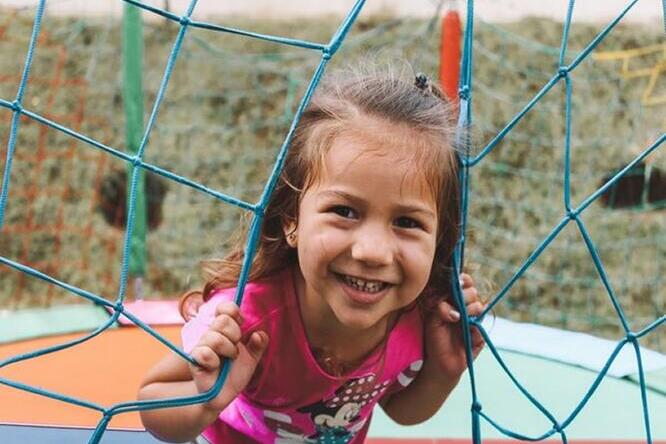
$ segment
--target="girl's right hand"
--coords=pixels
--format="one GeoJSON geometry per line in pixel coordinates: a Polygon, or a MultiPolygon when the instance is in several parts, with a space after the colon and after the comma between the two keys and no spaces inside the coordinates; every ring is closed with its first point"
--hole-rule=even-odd
{"type": "Polygon", "coordinates": [[[268,343],[268,335],[262,331],[254,331],[244,344],[241,340],[241,329],[242,319],[239,308],[234,302],[226,301],[221,303],[216,307],[215,316],[208,331],[204,333],[197,344],[190,353],[199,365],[190,365],[190,371],[196,387],[199,393],[207,392],[214,384],[218,376],[225,357],[232,360],[230,371],[219,394],[204,405],[215,412],[221,411],[247,386],[268,343]]]}

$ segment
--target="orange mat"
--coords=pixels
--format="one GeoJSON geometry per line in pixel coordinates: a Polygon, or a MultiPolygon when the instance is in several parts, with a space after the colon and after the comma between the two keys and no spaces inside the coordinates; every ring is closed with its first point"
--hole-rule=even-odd
{"type": "MultiPolygon", "coordinates": [[[[151,336],[137,327],[123,327],[110,330],[85,343],[63,351],[22,362],[0,369],[0,377],[47,389],[109,407],[117,403],[135,400],[138,386],[145,372],[169,350],[151,336]]],[[[0,424],[7,423],[95,427],[101,416],[98,412],[47,398],[0,384],[0,424]]],[[[0,345],[0,359],[74,339],[82,334],[64,335],[0,345]]],[[[382,438],[374,437],[368,439],[368,444],[458,444],[469,443],[471,439],[419,438],[382,438]]],[[[143,429],[137,412],[115,415],[108,428],[119,429],[143,429]]],[[[181,326],[160,326],[155,329],[172,342],[178,344],[181,326]]],[[[605,440],[594,441],[574,440],[575,444],[601,444],[611,442],[618,444],[638,444],[640,441],[628,440],[611,441],[605,440]]],[[[483,439],[486,444],[504,444],[515,441],[508,439],[483,439]]],[[[666,444],[662,439],[657,442],[666,444]]]]}
{"type": "MultiPolygon", "coordinates": [[[[108,408],[117,403],[135,400],[139,384],[145,372],[167,353],[172,352],[143,330],[135,327],[124,327],[106,331],[93,339],[69,349],[10,365],[0,369],[0,377],[53,391],[79,399],[89,401],[108,408]]],[[[44,397],[0,384],[0,423],[20,423],[77,426],[95,426],[102,415],[97,411],[44,397]]],[[[83,336],[79,333],[38,339],[9,344],[0,345],[0,359],[58,344],[83,336]]],[[[114,428],[142,428],[138,413],[133,412],[116,415],[109,425],[114,428]]],[[[154,329],[176,345],[180,345],[180,331],[183,326],[161,326],[154,329]]]]}

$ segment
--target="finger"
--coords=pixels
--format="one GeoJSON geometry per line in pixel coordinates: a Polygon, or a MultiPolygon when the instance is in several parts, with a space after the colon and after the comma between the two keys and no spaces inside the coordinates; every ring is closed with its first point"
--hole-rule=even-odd
{"type": "Polygon", "coordinates": [[[484,310],[486,306],[487,305],[485,305],[479,301],[476,301],[466,305],[466,310],[468,315],[471,316],[479,316],[484,310]]]}
{"type": "Polygon", "coordinates": [[[445,301],[441,301],[438,305],[437,309],[439,314],[443,320],[450,322],[456,322],[460,320],[461,316],[459,312],[452,305],[445,301]]]}
{"type": "Polygon", "coordinates": [[[268,335],[262,331],[254,331],[247,339],[244,344],[240,345],[241,352],[238,357],[234,362],[229,375],[231,385],[229,386],[235,394],[240,393],[247,385],[250,381],[267,347],[268,341],[268,335]]]}
{"type": "Polygon", "coordinates": [[[207,371],[212,371],[220,367],[220,358],[210,347],[203,345],[194,348],[190,353],[191,357],[195,360],[199,367],[207,371]]]}
{"type": "Polygon", "coordinates": [[[234,343],[238,342],[241,338],[242,333],[241,328],[239,324],[236,319],[226,314],[222,314],[213,319],[209,328],[213,331],[220,333],[225,336],[234,343]]]}
{"type": "Polygon", "coordinates": [[[472,286],[467,288],[463,290],[463,296],[465,304],[468,305],[473,302],[479,300],[479,295],[478,291],[476,287],[472,286]]]}
{"type": "Polygon", "coordinates": [[[474,282],[472,278],[469,274],[465,273],[461,273],[459,276],[459,282],[463,289],[474,285],[474,282]]]}
{"type": "Polygon", "coordinates": [[[250,336],[247,342],[246,346],[249,353],[253,360],[258,363],[267,347],[269,339],[268,335],[263,331],[254,331],[250,336]]]}
{"type": "Polygon", "coordinates": [[[227,315],[235,319],[238,324],[242,324],[242,318],[239,307],[232,301],[223,301],[216,306],[215,313],[216,316],[223,315],[227,315]]]}
{"type": "Polygon", "coordinates": [[[201,338],[199,345],[206,346],[213,350],[218,355],[232,359],[235,359],[238,355],[238,346],[227,337],[217,331],[209,330],[201,338]]]}

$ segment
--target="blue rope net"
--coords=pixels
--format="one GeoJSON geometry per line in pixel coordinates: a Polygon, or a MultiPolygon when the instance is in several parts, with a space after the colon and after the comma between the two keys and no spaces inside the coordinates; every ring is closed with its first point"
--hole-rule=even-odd
{"type": "MultiPolygon", "coordinates": [[[[0,198],[0,223],[3,222],[9,189],[9,180],[21,116],[25,116],[66,134],[133,165],[129,189],[127,222],[118,294],[115,303],[111,303],[100,296],[57,279],[39,271],[3,257],[0,260],[3,264],[57,286],[88,300],[113,309],[114,315],[96,330],[74,341],[6,359],[0,363],[1,367],[61,350],[74,346],[97,336],[116,322],[120,315],[126,316],[170,349],[189,361],[193,360],[143,322],[124,309],[128,270],[129,245],[133,228],[137,178],[140,168],[157,174],[210,195],[222,201],[253,213],[250,233],[246,248],[246,257],[239,282],[236,300],[240,304],[264,211],[271,193],[274,188],[295,127],[330,59],[337,52],[364,4],[362,0],[356,2],[328,44],[323,44],[251,32],[193,20],[192,15],[197,2],[193,0],[184,15],[179,16],[170,12],[131,0],[128,3],[178,23],[180,28],[167,62],[154,104],[147,122],[144,135],[137,154],[133,156],[99,142],[23,107],[23,99],[40,30],[46,2],[41,0],[37,8],[26,61],[15,100],[11,102],[0,98],[0,106],[11,109],[13,113],[0,198]],[[313,50],[321,53],[320,61],[302,99],[283,143],[268,181],[258,202],[253,204],[209,188],[143,160],[150,135],[154,126],[185,36],[189,28],[198,28],[235,34],[257,39],[313,50]]],[[[193,397],[146,402],[138,401],[118,404],[107,408],[103,406],[2,378],[0,382],[9,386],[98,411],[102,417],[90,439],[91,444],[99,442],[111,418],[120,413],[154,408],[180,406],[203,402],[213,398],[223,384],[229,369],[229,362],[226,362],[218,380],[209,392],[193,397]]]]}
{"type": "MultiPolygon", "coordinates": [[[[112,303],[94,292],[76,286],[19,262],[0,256],[0,263],[82,298],[113,310],[113,316],[94,331],[74,341],[16,356],[0,361],[0,368],[68,348],[89,340],[105,331],[124,315],[184,359],[191,361],[189,357],[150,327],[125,310],[124,303],[127,290],[129,241],[133,229],[137,179],[140,169],[155,174],[252,214],[246,255],[236,297],[237,302],[241,303],[264,209],[275,184],[294,129],[329,61],[337,52],[363,6],[363,1],[357,1],[330,41],[326,44],[262,34],[200,21],[193,19],[196,1],[192,1],[182,16],[132,0],[124,1],[178,25],[179,29],[166,64],[138,153],[131,155],[27,108],[24,99],[46,2],[41,0],[37,8],[25,63],[15,98],[11,100],[0,99],[0,106],[12,112],[6,161],[0,196],[0,227],[4,220],[10,185],[9,180],[22,117],[49,127],[133,167],[129,182],[129,203],[117,297],[112,303]],[[225,193],[145,160],[149,139],[157,123],[157,118],[166,97],[167,88],[187,33],[194,28],[235,35],[300,48],[320,54],[318,65],[300,101],[267,181],[256,203],[225,193]]],[[[662,315],[638,331],[631,329],[590,234],[582,218],[584,211],[617,181],[648,156],[659,149],[666,137],[663,133],[629,163],[598,189],[575,205],[571,198],[572,124],[572,74],[635,4],[634,0],[581,51],[567,63],[567,45],[574,5],[572,0],[569,4],[556,68],[542,87],[514,117],[475,155],[470,152],[461,157],[463,189],[463,233],[469,225],[467,214],[473,199],[470,192],[473,167],[478,167],[501,143],[530,111],[554,88],[561,84],[565,94],[564,109],[565,123],[564,146],[563,203],[560,220],[555,223],[546,237],[523,262],[492,299],[487,312],[505,299],[513,287],[566,227],[574,226],[578,231],[623,328],[624,336],[583,398],[566,418],[558,419],[543,406],[520,382],[512,373],[481,324],[482,316],[477,319],[464,318],[463,327],[474,325],[481,330],[488,343],[489,350],[517,387],[553,426],[538,436],[527,436],[504,427],[482,410],[473,363],[469,364],[472,393],[472,429],[475,444],[481,441],[480,423],[482,418],[506,436],[533,442],[559,433],[562,442],[567,442],[567,428],[591,398],[621,349],[629,344],[634,349],[639,370],[639,383],[647,441],[651,443],[650,420],[639,340],[663,327],[666,317],[662,315]]],[[[203,402],[214,397],[224,382],[230,363],[226,362],[217,383],[209,392],[193,397],[145,402],[132,401],[107,407],[0,377],[2,384],[100,412],[101,419],[90,438],[91,443],[99,442],[111,418],[119,413],[203,402]]],[[[474,3],[470,0],[467,4],[467,17],[461,73],[459,126],[464,129],[472,125],[474,3]]],[[[456,253],[456,268],[460,271],[466,239],[463,234],[456,253]]],[[[461,288],[453,288],[454,295],[460,303],[461,288]]],[[[467,354],[471,353],[468,334],[465,336],[467,354]]],[[[469,138],[469,131],[461,131],[459,138],[469,138]]],[[[471,146],[470,140],[460,140],[462,146],[471,146]]]]}
{"type": "MultiPolygon", "coordinates": [[[[143,161],[247,202],[255,202],[260,196],[280,146],[318,61],[320,52],[197,28],[189,30],[180,52],[143,161]]],[[[119,279],[125,219],[125,189],[128,185],[125,161],[31,119],[24,119],[20,128],[0,249],[4,256],[111,300],[115,298],[119,279]]],[[[124,150],[122,103],[117,67],[121,55],[120,20],[56,16],[47,2],[47,14],[42,26],[24,102],[32,111],[103,144],[124,150]]],[[[232,205],[219,205],[214,197],[146,171],[148,201],[161,202],[168,212],[148,209],[149,231],[146,241],[150,260],[142,282],[144,299],[171,298],[196,284],[201,259],[219,256],[239,226],[239,218],[252,213],[232,205]]],[[[426,55],[426,72],[436,71],[436,15],[427,22],[407,17],[378,21],[371,17],[358,21],[332,65],[342,65],[355,54],[379,48],[426,55]]],[[[9,310],[78,302],[65,291],[7,267],[0,267],[0,305],[9,310]]],[[[146,12],[143,75],[145,91],[144,122],[153,104],[168,55],[179,28],[173,21],[156,19],[146,12]]],[[[341,19],[326,17],[288,22],[228,20],[236,27],[253,27],[267,34],[296,35],[308,41],[327,41],[341,19]]],[[[0,22],[0,34],[8,37],[0,47],[4,59],[24,61],[35,9],[9,10],[0,22]]],[[[0,98],[14,97],[22,68],[8,63],[0,66],[0,98]]],[[[0,133],[9,135],[10,109],[0,109],[0,133]]],[[[127,300],[136,296],[136,283],[130,272],[127,300]]],[[[4,169],[6,139],[0,149],[4,169]]]]}
{"type": "MultiPolygon", "coordinates": [[[[472,265],[482,270],[477,279],[486,294],[495,293],[500,285],[512,277],[516,268],[550,232],[554,223],[562,216],[565,112],[566,91],[563,84],[550,89],[474,169],[471,185],[467,232],[466,267],[472,265]]],[[[582,201],[656,139],[663,130],[661,107],[641,106],[640,96],[648,82],[619,78],[620,63],[599,62],[599,56],[607,51],[652,46],[663,39],[658,22],[645,35],[635,25],[625,24],[614,29],[576,69],[572,82],[573,87],[570,143],[575,154],[571,157],[570,174],[571,201],[582,201]]],[[[666,257],[666,234],[662,227],[663,212],[654,204],[639,202],[640,194],[648,189],[647,169],[664,170],[663,151],[655,152],[616,182],[581,215],[596,245],[621,306],[625,308],[634,328],[641,328],[663,314],[666,301],[661,275],[666,257]],[[634,205],[617,208],[610,204],[609,195],[627,196],[627,183],[637,183],[634,205]]],[[[516,23],[491,24],[476,18],[474,36],[474,96],[473,149],[482,149],[551,78],[557,67],[565,14],[558,24],[541,18],[528,18],[516,23]]],[[[624,331],[575,224],[568,224],[548,247],[511,288],[510,295],[494,308],[495,314],[515,320],[579,331],[585,331],[617,341],[624,336],[624,331]]],[[[569,37],[567,59],[571,59],[587,46],[605,23],[574,22],[569,37]]],[[[648,335],[641,344],[664,351],[664,335],[648,335]]],[[[631,59],[631,67],[650,67],[659,62],[657,57],[631,59]]]]}
{"type": "MultiPolygon", "coordinates": [[[[537,436],[528,436],[508,430],[483,411],[476,385],[473,362],[469,361],[469,366],[472,391],[472,414],[474,443],[480,442],[480,420],[484,419],[506,436],[523,440],[538,441],[559,433],[562,442],[567,442],[566,429],[586,405],[605,376],[621,349],[629,343],[634,349],[637,361],[644,422],[647,442],[652,442],[648,404],[639,339],[662,328],[666,318],[663,314],[638,332],[632,330],[604,268],[596,247],[581,216],[584,211],[619,179],[636,165],[660,147],[666,139],[666,134],[662,134],[629,163],[599,188],[577,205],[572,204],[571,187],[572,76],[575,70],[603,40],[638,1],[632,1],[568,63],[566,63],[568,38],[575,2],[571,0],[568,5],[556,70],[542,87],[514,117],[473,157],[470,153],[462,159],[463,201],[463,233],[467,225],[467,213],[470,191],[470,170],[486,158],[510,132],[535,106],[552,89],[559,84],[563,84],[565,95],[564,111],[565,117],[563,195],[562,217],[552,228],[548,235],[531,253],[491,300],[481,319],[499,303],[503,300],[514,285],[568,224],[575,224],[594,264],[595,268],[621,323],[625,336],[618,344],[590,388],[570,414],[565,419],[557,419],[515,378],[490,340],[488,333],[477,319],[464,319],[465,340],[470,354],[468,325],[476,325],[488,342],[488,348],[509,377],[530,402],[552,423],[552,428],[537,436]]],[[[459,127],[463,128],[472,124],[472,43],[474,19],[474,3],[470,0],[467,4],[467,22],[465,36],[465,46],[461,70],[459,127]]],[[[458,268],[462,262],[465,240],[463,234],[456,256],[458,268]]],[[[455,288],[454,294],[460,306],[464,306],[460,288],[455,288]]]]}

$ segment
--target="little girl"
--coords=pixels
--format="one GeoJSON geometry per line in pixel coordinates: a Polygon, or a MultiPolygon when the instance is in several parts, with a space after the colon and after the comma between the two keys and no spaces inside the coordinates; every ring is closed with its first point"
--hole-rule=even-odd
{"type": "MultiPolygon", "coordinates": [[[[232,359],[231,369],[217,397],[203,404],[141,412],[144,426],[157,437],[172,442],[251,443],[363,443],[375,403],[399,424],[414,424],[427,420],[439,409],[467,367],[459,312],[454,309],[451,293],[451,257],[459,232],[458,171],[452,140],[452,112],[437,88],[422,75],[408,82],[386,73],[331,76],[324,80],[300,120],[278,184],[265,213],[261,238],[240,309],[232,302],[243,256],[243,242],[224,259],[206,263],[207,283],[202,292],[204,302],[182,330],[183,348],[200,364],[194,367],[173,353],[147,373],[139,393],[140,400],[190,396],[210,390],[225,358],[232,359]]],[[[470,276],[460,276],[467,313],[478,316],[483,308],[470,276]]],[[[484,347],[479,331],[472,329],[473,357],[484,347]]]]}

